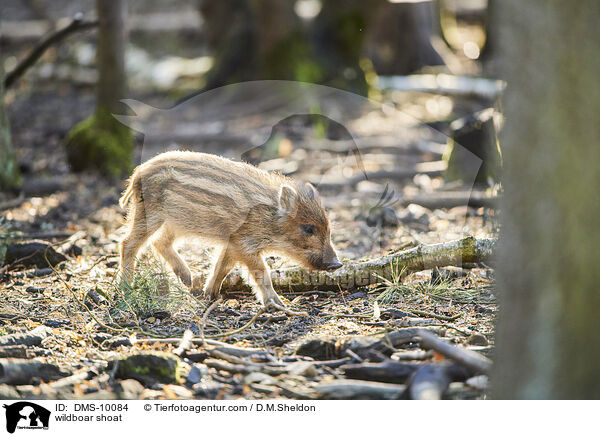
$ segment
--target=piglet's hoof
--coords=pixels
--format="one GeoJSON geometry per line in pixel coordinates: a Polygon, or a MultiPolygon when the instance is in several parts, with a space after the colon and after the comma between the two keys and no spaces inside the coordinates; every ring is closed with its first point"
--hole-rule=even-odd
{"type": "Polygon", "coordinates": [[[264,305],[265,305],[265,309],[270,312],[274,312],[280,310],[286,310],[285,303],[276,295],[273,296],[266,299],[264,305]]]}
{"type": "Polygon", "coordinates": [[[291,316],[295,316],[308,317],[308,313],[303,311],[302,312],[294,311],[286,307],[286,306],[279,298],[275,299],[270,299],[266,300],[265,305],[265,310],[268,312],[281,311],[291,316]],[[278,300],[280,304],[276,301],[278,300]]]}

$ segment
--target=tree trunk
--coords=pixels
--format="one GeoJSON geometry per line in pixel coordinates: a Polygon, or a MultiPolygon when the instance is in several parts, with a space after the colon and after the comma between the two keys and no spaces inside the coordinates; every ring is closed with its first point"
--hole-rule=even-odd
{"type": "Polygon", "coordinates": [[[112,114],[119,111],[120,99],[125,98],[126,86],[126,75],[124,65],[124,58],[127,35],[125,22],[126,0],[95,0],[99,23],[97,42],[96,64],[99,75],[97,86],[97,106],[94,114],[74,127],[67,137],[67,157],[73,171],[95,170],[104,175],[117,177],[128,173],[132,166],[131,158],[133,142],[130,130],[114,118],[112,114]]]}
{"type": "Polygon", "coordinates": [[[405,75],[417,71],[426,66],[441,65],[445,64],[444,60],[432,45],[431,38],[438,33],[441,41],[441,28],[439,24],[439,14],[438,5],[433,2],[428,1],[415,3],[395,3],[385,2],[378,10],[366,45],[368,57],[372,60],[376,72],[381,75],[405,75]]]}
{"type": "Polygon", "coordinates": [[[367,2],[356,0],[341,2],[330,0],[322,0],[320,13],[308,23],[303,23],[294,10],[295,0],[202,0],[200,10],[205,19],[204,32],[208,47],[215,57],[214,68],[207,74],[205,90],[228,84],[249,80],[293,80],[325,84],[366,95],[367,83],[360,62],[365,36],[373,14],[382,0],[367,2]]]}
{"type": "Polygon", "coordinates": [[[96,0],[96,7],[99,23],[97,42],[97,53],[96,62],[99,74],[97,89],[97,108],[113,112],[119,110],[119,100],[125,96],[126,88],[126,79],[124,61],[124,56],[127,37],[125,20],[126,10],[126,0],[96,0]]]}
{"type": "Polygon", "coordinates": [[[7,116],[4,105],[4,78],[3,59],[0,57],[0,191],[17,188],[21,183],[21,178],[17,162],[13,150],[11,142],[10,129],[7,116]]]}
{"type": "Polygon", "coordinates": [[[597,265],[599,245],[600,187],[600,148],[597,143],[600,133],[598,118],[600,111],[600,28],[596,20],[600,13],[600,3],[593,0],[574,2],[535,0],[504,0],[498,9],[499,27],[499,65],[508,84],[504,105],[506,124],[500,139],[505,153],[505,191],[502,217],[503,221],[499,259],[499,279],[501,309],[497,329],[497,345],[493,382],[495,397],[518,399],[600,399],[600,338],[599,293],[600,269],[597,265]]]}
{"type": "Polygon", "coordinates": [[[497,66],[496,58],[498,54],[499,36],[499,29],[498,28],[499,24],[497,16],[500,7],[502,9],[502,4],[497,0],[488,0],[485,18],[485,43],[481,51],[480,60],[483,65],[484,71],[486,75],[493,76],[497,75],[497,66]]]}

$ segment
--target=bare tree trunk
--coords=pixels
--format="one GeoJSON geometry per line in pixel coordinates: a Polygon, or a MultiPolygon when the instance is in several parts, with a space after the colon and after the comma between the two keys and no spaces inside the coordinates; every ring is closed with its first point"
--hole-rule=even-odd
{"type": "Polygon", "coordinates": [[[432,37],[438,33],[441,40],[441,28],[439,24],[439,5],[431,1],[413,3],[394,3],[386,2],[381,5],[377,11],[366,46],[368,56],[373,62],[376,72],[381,75],[403,75],[412,73],[426,66],[445,65],[443,58],[432,45],[432,37]]]}
{"type": "Polygon", "coordinates": [[[497,0],[488,0],[485,21],[485,29],[486,35],[485,44],[481,52],[480,60],[482,61],[485,72],[490,75],[495,75],[497,67],[496,62],[499,41],[498,34],[499,30],[498,29],[499,23],[497,18],[498,10],[502,7],[502,3],[497,0]]]}
{"type": "Polygon", "coordinates": [[[593,0],[574,2],[535,0],[503,0],[497,11],[499,31],[499,65],[508,84],[504,105],[506,121],[501,140],[505,154],[505,199],[502,209],[503,222],[499,260],[499,281],[501,300],[493,384],[496,398],[600,399],[600,317],[597,312],[600,305],[600,269],[597,264],[600,241],[600,170],[599,124],[600,102],[600,28],[596,19],[600,14],[600,3],[593,0]]]}
{"type": "Polygon", "coordinates": [[[96,63],[99,74],[97,89],[97,106],[94,114],[74,127],[67,137],[67,157],[73,171],[83,171],[88,170],[97,171],[104,175],[119,177],[131,171],[133,142],[130,130],[115,119],[112,114],[119,111],[119,100],[125,97],[127,79],[124,66],[125,47],[127,42],[127,35],[125,19],[126,11],[126,0],[96,0],[96,6],[99,22],[96,63]]]}
{"type": "Polygon", "coordinates": [[[119,100],[125,96],[126,88],[126,78],[124,62],[124,56],[127,37],[125,20],[126,10],[126,2],[122,0],[96,0],[96,7],[99,23],[97,42],[97,55],[96,62],[99,74],[99,78],[97,86],[97,107],[109,111],[115,111],[119,109],[119,100]]]}
{"type": "Polygon", "coordinates": [[[4,77],[3,60],[0,56],[0,190],[16,188],[20,185],[21,179],[17,162],[13,150],[11,142],[10,129],[7,116],[4,105],[4,77]]]}

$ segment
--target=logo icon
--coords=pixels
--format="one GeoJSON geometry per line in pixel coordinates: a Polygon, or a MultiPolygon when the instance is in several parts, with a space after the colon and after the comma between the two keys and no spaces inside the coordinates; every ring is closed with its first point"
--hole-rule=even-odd
{"type": "Polygon", "coordinates": [[[6,428],[9,433],[14,433],[17,428],[22,429],[48,429],[51,412],[43,407],[31,402],[21,401],[23,402],[17,402],[10,405],[4,405],[6,417],[6,428]]]}

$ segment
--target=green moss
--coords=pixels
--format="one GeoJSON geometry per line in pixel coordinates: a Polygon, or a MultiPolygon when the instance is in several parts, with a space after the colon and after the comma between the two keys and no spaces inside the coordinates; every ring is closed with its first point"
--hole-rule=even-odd
{"type": "Polygon", "coordinates": [[[154,352],[130,356],[115,362],[112,365],[118,365],[116,371],[116,378],[125,379],[131,378],[137,380],[147,386],[151,385],[157,382],[162,383],[176,383],[181,381],[183,369],[179,367],[182,361],[170,353],[154,352]]]}
{"type": "Polygon", "coordinates": [[[99,109],[90,117],[76,125],[67,136],[66,147],[68,161],[72,169],[77,172],[89,170],[96,171],[105,176],[118,177],[129,173],[132,169],[132,160],[133,138],[130,130],[118,121],[107,111],[99,109]]]}
{"type": "Polygon", "coordinates": [[[14,155],[11,154],[3,159],[0,159],[0,190],[10,189],[17,188],[21,185],[22,181],[18,167],[14,155]]]}
{"type": "Polygon", "coordinates": [[[275,45],[265,57],[264,73],[266,79],[293,80],[315,83],[320,83],[323,78],[323,72],[321,67],[315,60],[309,43],[306,36],[299,31],[293,31],[283,40],[279,43],[275,45]]]}

